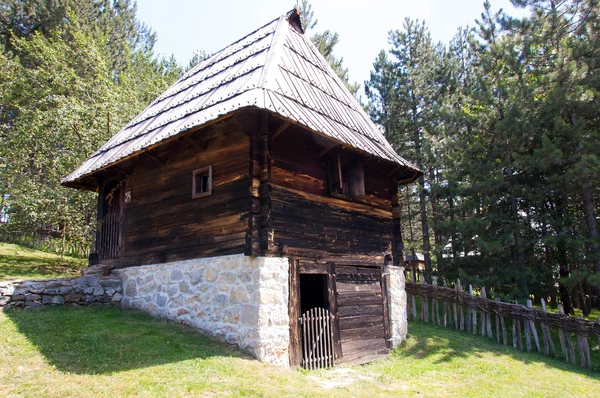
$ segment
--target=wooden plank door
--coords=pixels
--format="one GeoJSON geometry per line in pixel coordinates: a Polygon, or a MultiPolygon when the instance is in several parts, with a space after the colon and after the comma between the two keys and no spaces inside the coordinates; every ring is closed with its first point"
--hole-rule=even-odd
{"type": "Polygon", "coordinates": [[[340,334],[342,353],[341,363],[356,364],[368,362],[388,353],[386,338],[386,327],[384,305],[384,294],[382,290],[382,269],[377,267],[341,266],[335,265],[335,271],[337,298],[337,308],[339,319],[340,334]]]}

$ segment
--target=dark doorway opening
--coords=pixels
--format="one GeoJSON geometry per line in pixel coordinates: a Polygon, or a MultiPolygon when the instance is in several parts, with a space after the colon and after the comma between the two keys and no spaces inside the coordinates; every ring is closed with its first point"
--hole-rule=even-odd
{"type": "Polygon", "coordinates": [[[323,308],[328,310],[330,309],[328,296],[327,281],[328,276],[325,274],[300,274],[300,290],[301,314],[303,314],[307,311],[313,308],[323,308]]]}

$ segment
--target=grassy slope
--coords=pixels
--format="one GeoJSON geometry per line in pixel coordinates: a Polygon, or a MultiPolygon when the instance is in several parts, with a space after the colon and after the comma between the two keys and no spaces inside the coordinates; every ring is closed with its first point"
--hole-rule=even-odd
{"type": "Polygon", "coordinates": [[[560,362],[503,348],[482,339],[422,324],[412,324],[408,343],[383,360],[347,371],[337,370],[308,372],[275,368],[250,359],[231,347],[207,339],[191,329],[172,322],[156,319],[141,313],[102,308],[77,309],[53,308],[37,312],[15,311],[0,313],[0,396],[166,396],[345,396],[401,396],[410,395],[445,396],[596,396],[600,388],[600,374],[584,371],[560,362]],[[324,390],[322,384],[342,381],[342,386],[324,390]]]}
{"type": "Polygon", "coordinates": [[[87,261],[83,259],[79,259],[68,257],[63,257],[13,244],[4,243],[0,243],[0,281],[28,279],[42,279],[46,278],[76,276],[79,275],[79,269],[87,265],[87,261]]]}

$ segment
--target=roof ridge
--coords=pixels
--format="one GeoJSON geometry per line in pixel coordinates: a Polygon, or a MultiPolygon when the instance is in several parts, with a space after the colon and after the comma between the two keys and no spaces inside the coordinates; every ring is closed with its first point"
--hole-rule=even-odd
{"type": "Polygon", "coordinates": [[[264,89],[264,85],[268,76],[268,72],[269,72],[273,63],[274,57],[278,55],[277,50],[280,45],[280,40],[283,31],[283,36],[285,36],[287,32],[288,28],[286,23],[281,23],[288,17],[284,16],[280,16],[279,20],[276,28],[268,51],[267,58],[263,67],[263,70],[259,79],[258,87],[264,89]]]}

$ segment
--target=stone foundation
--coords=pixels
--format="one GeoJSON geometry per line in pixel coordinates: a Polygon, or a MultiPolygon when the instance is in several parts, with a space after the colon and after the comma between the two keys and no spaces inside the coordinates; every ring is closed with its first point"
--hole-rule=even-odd
{"type": "Polygon", "coordinates": [[[387,280],[388,301],[388,305],[390,320],[390,327],[392,347],[396,348],[407,338],[407,298],[405,290],[405,285],[404,268],[395,266],[386,266],[385,272],[390,275],[387,280]]]}
{"type": "Polygon", "coordinates": [[[0,307],[9,308],[38,308],[45,305],[60,305],[69,304],[81,306],[118,304],[122,298],[121,291],[121,280],[115,276],[101,276],[91,275],[78,278],[60,279],[51,279],[35,281],[0,282],[0,307]]]}
{"type": "Polygon", "coordinates": [[[121,303],[124,308],[136,308],[157,316],[170,318],[192,326],[216,338],[238,346],[262,361],[284,366],[288,366],[289,326],[288,306],[289,288],[289,264],[287,258],[251,257],[240,255],[233,255],[127,268],[115,271],[122,279],[124,296],[121,303]]]}

